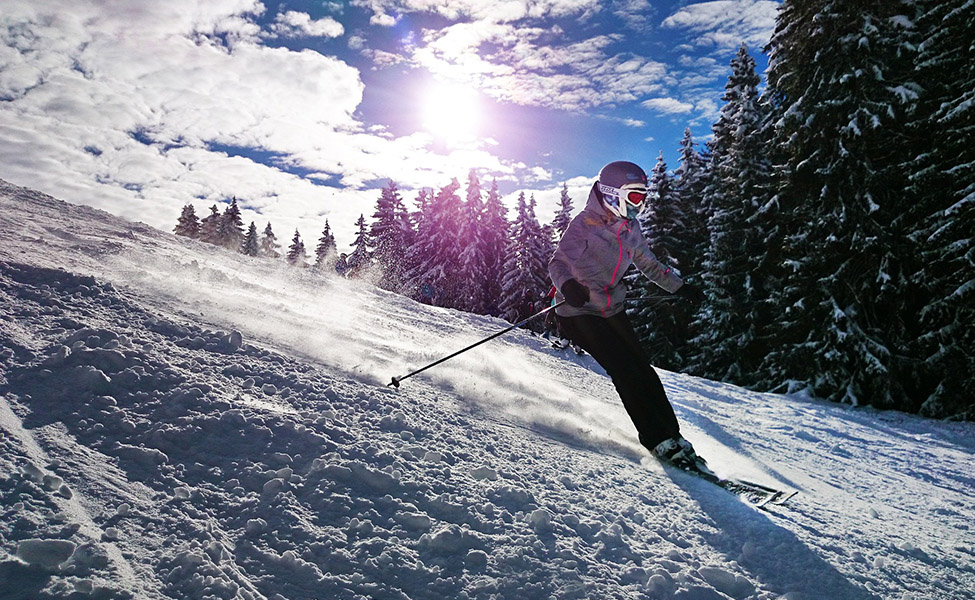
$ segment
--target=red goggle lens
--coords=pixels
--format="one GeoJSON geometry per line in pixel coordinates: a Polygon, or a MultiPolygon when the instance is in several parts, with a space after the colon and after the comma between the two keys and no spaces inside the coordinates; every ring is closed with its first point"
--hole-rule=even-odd
{"type": "Polygon", "coordinates": [[[647,195],[647,192],[633,191],[629,191],[627,194],[627,199],[629,203],[637,205],[642,203],[645,199],[647,195]]]}

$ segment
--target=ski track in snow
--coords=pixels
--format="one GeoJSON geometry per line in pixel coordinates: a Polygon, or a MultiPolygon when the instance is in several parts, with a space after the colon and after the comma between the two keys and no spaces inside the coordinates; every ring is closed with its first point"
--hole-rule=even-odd
{"type": "Polygon", "coordinates": [[[642,450],[604,372],[588,358],[550,349],[545,341],[517,330],[389,389],[388,381],[506,327],[500,320],[420,305],[365,284],[236,255],[0,182],[0,285],[0,600],[27,598],[430,598],[605,598],[758,599],[975,598],[974,427],[741,389],[688,376],[660,371],[687,435],[717,471],[801,491],[789,506],[760,511],[690,475],[661,468],[642,450]]]}

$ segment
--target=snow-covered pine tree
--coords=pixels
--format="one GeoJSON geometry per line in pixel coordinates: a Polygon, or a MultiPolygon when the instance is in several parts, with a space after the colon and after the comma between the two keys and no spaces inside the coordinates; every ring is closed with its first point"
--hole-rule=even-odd
{"type": "Polygon", "coordinates": [[[348,255],[347,260],[348,269],[346,276],[352,278],[361,277],[368,271],[372,264],[371,254],[368,247],[369,237],[368,227],[363,214],[360,215],[355,224],[357,231],[353,244],[354,249],[352,253],[348,255]]]}
{"type": "Polygon", "coordinates": [[[199,239],[204,242],[214,244],[218,244],[218,231],[222,217],[216,204],[210,207],[210,214],[202,219],[200,224],[199,239]]]}
{"type": "Polygon", "coordinates": [[[565,232],[569,225],[573,216],[573,207],[571,198],[568,191],[567,185],[564,181],[563,187],[560,193],[560,205],[552,224],[553,236],[557,242],[565,232]]]}
{"type": "MultiPolygon", "coordinates": [[[[534,197],[530,203],[526,201],[523,191],[518,196],[516,217],[510,228],[510,238],[506,248],[506,258],[503,269],[504,275],[502,282],[501,316],[512,323],[519,322],[537,311],[543,303],[548,291],[547,263],[549,258],[542,255],[544,245],[541,228],[534,213],[534,197]]],[[[541,323],[531,323],[529,327],[539,328],[541,323]]]]}
{"type": "MultiPolygon", "coordinates": [[[[706,201],[705,190],[709,176],[707,159],[697,150],[690,128],[686,128],[680,144],[677,169],[673,171],[672,184],[677,204],[682,207],[683,224],[680,235],[683,256],[680,257],[682,276],[687,284],[694,285],[703,290],[704,282],[705,259],[710,247],[708,224],[710,217],[710,209],[706,201]]],[[[693,357],[701,352],[694,344],[699,338],[703,322],[702,315],[707,309],[706,301],[701,307],[685,306],[692,311],[683,342],[680,346],[680,352],[684,359],[680,369],[693,372],[693,357]]]]}
{"type": "Polygon", "coordinates": [[[378,282],[379,287],[388,290],[398,292],[403,289],[404,269],[404,259],[410,245],[413,232],[410,223],[409,214],[395,183],[391,179],[382,190],[378,200],[368,238],[368,245],[373,259],[381,270],[381,276],[378,282]]]}
{"type": "Polygon", "coordinates": [[[690,128],[686,128],[679,147],[678,167],[673,173],[672,187],[682,211],[684,221],[681,233],[682,246],[686,248],[683,264],[682,274],[686,281],[701,286],[703,267],[707,250],[710,244],[707,226],[710,215],[710,211],[705,199],[705,188],[708,177],[708,167],[706,159],[697,151],[690,128]]]}
{"type": "Polygon", "coordinates": [[[968,418],[975,418],[975,339],[975,163],[975,47],[972,43],[972,33],[975,29],[975,4],[970,0],[923,0],[917,3],[922,11],[916,27],[919,40],[916,71],[917,81],[924,82],[913,132],[918,148],[916,159],[908,160],[905,169],[912,174],[912,184],[918,199],[917,207],[910,214],[911,221],[919,224],[913,236],[920,246],[922,263],[911,278],[917,289],[923,290],[924,305],[919,310],[921,332],[917,337],[915,353],[922,362],[918,377],[918,396],[922,415],[944,417],[968,413],[968,418]]]}
{"type": "MultiPolygon", "coordinates": [[[[683,276],[683,264],[689,250],[683,236],[686,218],[684,213],[687,207],[683,206],[674,188],[673,181],[661,152],[650,174],[648,206],[638,219],[651,249],[661,262],[683,276]]],[[[685,359],[683,353],[689,338],[689,327],[695,311],[686,301],[674,300],[645,301],[634,306],[631,315],[636,330],[654,365],[671,370],[678,370],[684,367],[685,359]]],[[[627,280],[633,295],[646,297],[667,296],[656,286],[634,270],[627,280]]]]}
{"type": "Polygon", "coordinates": [[[786,339],[773,345],[766,366],[777,381],[798,381],[818,396],[856,404],[869,403],[879,407],[916,408],[907,390],[918,366],[899,350],[908,347],[917,313],[909,304],[913,293],[905,276],[918,253],[903,217],[913,204],[900,157],[907,134],[905,112],[909,105],[911,46],[904,43],[904,28],[912,19],[901,12],[912,9],[912,4],[840,0],[784,0],[771,44],[768,86],[778,111],[777,139],[785,159],[778,195],[781,215],[792,214],[794,227],[784,242],[783,261],[794,269],[772,314],[780,320],[786,339]]]}
{"type": "Polygon", "coordinates": [[[305,267],[307,258],[308,258],[305,246],[301,239],[299,231],[296,228],[296,230],[286,256],[288,263],[294,266],[305,267]]]}
{"type": "Polygon", "coordinates": [[[268,222],[260,240],[260,255],[271,258],[278,258],[280,254],[279,250],[280,246],[277,242],[276,236],[273,232],[270,222],[268,222]]]}
{"type": "MultiPolygon", "coordinates": [[[[557,241],[554,236],[554,232],[550,225],[542,226],[537,216],[537,202],[533,193],[529,201],[529,221],[532,225],[531,246],[530,254],[531,260],[530,267],[536,288],[542,297],[546,297],[551,288],[551,284],[548,272],[548,263],[554,253],[557,241]]],[[[536,329],[541,331],[542,322],[535,323],[536,329]]]]}
{"type": "Polygon", "coordinates": [[[722,98],[725,102],[713,130],[708,183],[705,192],[710,215],[708,225],[710,245],[705,257],[706,265],[703,281],[708,300],[694,329],[700,333],[693,343],[698,350],[695,371],[711,377],[743,385],[752,384],[759,379],[758,370],[768,352],[766,328],[775,324],[767,315],[770,273],[764,271],[770,235],[759,215],[768,202],[771,172],[763,141],[764,105],[759,102],[759,77],[755,71],[755,62],[745,46],[741,46],[731,64],[731,73],[722,98]]]}
{"type": "Polygon", "coordinates": [[[484,251],[482,216],[484,208],[479,181],[473,169],[468,174],[466,200],[462,208],[459,240],[462,246],[460,254],[460,273],[461,287],[458,291],[457,308],[479,314],[485,314],[487,306],[485,297],[484,283],[486,275],[486,263],[484,251]]]}
{"type": "Polygon", "coordinates": [[[195,211],[193,204],[188,203],[183,206],[182,211],[177,224],[173,230],[176,235],[188,237],[195,239],[200,236],[200,223],[195,211]]]}
{"type": "Polygon", "coordinates": [[[416,249],[418,244],[420,230],[424,228],[424,215],[431,193],[429,189],[421,188],[414,199],[415,210],[408,213],[408,220],[410,227],[410,241],[406,248],[401,268],[402,280],[401,293],[424,303],[431,304],[431,297],[426,293],[433,289],[431,285],[424,286],[422,282],[414,278],[419,271],[421,257],[416,249]]]}
{"type": "Polygon", "coordinates": [[[409,251],[408,260],[413,266],[408,276],[411,283],[411,289],[417,290],[424,299],[437,306],[454,307],[458,296],[459,280],[458,276],[460,251],[458,238],[461,201],[456,192],[461,184],[454,178],[451,183],[443,188],[433,197],[428,199],[423,208],[422,218],[419,223],[416,241],[409,251]]]}
{"type": "Polygon", "coordinates": [[[217,239],[216,243],[228,249],[235,250],[239,249],[244,236],[243,223],[236,197],[233,197],[231,202],[226,208],[217,225],[216,237],[217,239]]]}
{"type": "Polygon", "coordinates": [[[257,228],[254,222],[252,221],[243,240],[240,248],[240,252],[248,256],[258,256],[259,252],[259,244],[257,228]]]}
{"type": "Polygon", "coordinates": [[[480,241],[485,264],[484,270],[483,293],[485,304],[484,312],[489,315],[500,316],[501,310],[500,305],[503,299],[502,282],[505,275],[504,267],[505,259],[505,253],[508,241],[509,225],[507,218],[507,209],[503,203],[498,188],[497,181],[493,180],[485,202],[481,222],[481,232],[480,241]]]}
{"type": "Polygon", "coordinates": [[[335,266],[338,255],[336,242],[327,218],[323,230],[318,242],[315,252],[316,261],[314,266],[319,269],[331,271],[335,266]]]}

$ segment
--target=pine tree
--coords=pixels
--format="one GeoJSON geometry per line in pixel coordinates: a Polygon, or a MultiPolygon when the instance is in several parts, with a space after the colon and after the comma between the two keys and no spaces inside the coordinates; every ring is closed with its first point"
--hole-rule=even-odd
{"type": "Polygon", "coordinates": [[[415,277],[420,270],[420,264],[423,258],[417,250],[420,237],[420,231],[424,229],[424,216],[431,192],[430,190],[420,188],[414,200],[415,211],[408,211],[409,235],[409,241],[405,244],[406,248],[400,269],[402,280],[400,293],[427,304],[432,303],[432,285],[425,285],[415,277]]]}
{"type": "Polygon", "coordinates": [[[429,290],[429,302],[437,306],[456,307],[460,286],[458,275],[460,269],[458,232],[461,202],[456,193],[460,186],[455,178],[451,183],[443,188],[432,198],[425,203],[417,231],[416,241],[409,251],[408,260],[413,266],[409,276],[412,290],[429,290]]]}
{"type": "Polygon", "coordinates": [[[394,182],[390,180],[382,190],[373,216],[374,220],[369,232],[368,242],[372,257],[381,269],[381,276],[378,285],[384,289],[398,292],[402,290],[405,275],[404,264],[406,254],[411,243],[412,231],[408,212],[394,182]]]}
{"type": "MultiPolygon", "coordinates": [[[[675,189],[674,182],[661,152],[650,175],[648,205],[638,220],[651,249],[664,265],[683,275],[683,266],[694,248],[688,248],[684,235],[687,220],[686,209],[675,189]]],[[[689,337],[689,331],[694,312],[693,307],[681,299],[668,299],[658,301],[645,301],[635,307],[631,314],[635,329],[655,365],[672,370],[683,368],[685,361],[684,353],[689,337]]],[[[628,284],[638,296],[651,297],[660,295],[659,288],[634,270],[632,274],[627,276],[628,284]]]]}
{"type": "Polygon", "coordinates": [[[195,211],[195,207],[191,204],[187,203],[183,208],[174,231],[176,235],[188,237],[195,239],[200,236],[200,223],[195,211]]]}
{"type": "Polygon", "coordinates": [[[699,349],[697,370],[708,376],[744,385],[760,379],[759,369],[768,351],[765,329],[773,324],[765,309],[768,303],[770,275],[764,268],[771,234],[760,214],[768,202],[771,172],[763,144],[764,120],[763,106],[759,101],[759,77],[755,72],[755,62],[743,45],[731,63],[732,70],[723,97],[724,102],[711,143],[711,160],[708,183],[705,188],[710,246],[706,254],[706,275],[703,279],[708,300],[696,327],[701,336],[693,342],[699,349]]]}
{"type": "Polygon", "coordinates": [[[485,201],[481,222],[481,230],[480,243],[482,247],[481,253],[484,258],[484,266],[483,296],[485,303],[484,313],[490,315],[499,317],[502,313],[500,306],[503,299],[502,281],[505,275],[504,266],[506,257],[505,253],[508,241],[509,223],[507,219],[507,208],[503,205],[496,180],[494,180],[485,201]]]}
{"type": "Polygon", "coordinates": [[[460,286],[457,302],[457,308],[482,315],[487,309],[484,286],[487,268],[484,253],[482,214],[484,209],[479,182],[474,171],[470,170],[468,177],[466,200],[462,209],[459,239],[462,247],[459,258],[460,264],[460,286]]]}
{"type": "MultiPolygon", "coordinates": [[[[553,231],[550,227],[541,225],[537,217],[537,203],[533,193],[528,202],[528,223],[530,227],[529,238],[529,262],[527,266],[532,277],[532,285],[536,298],[546,298],[551,287],[550,279],[548,273],[548,264],[555,250],[555,243],[553,231]]],[[[533,325],[540,330],[542,322],[533,325]]]]}
{"type": "Polygon", "coordinates": [[[975,238],[972,234],[975,217],[975,84],[975,47],[971,42],[971,32],[975,30],[975,8],[970,0],[925,0],[918,3],[923,12],[917,22],[919,52],[916,61],[916,76],[924,85],[913,130],[917,158],[909,157],[903,168],[912,175],[912,187],[919,200],[907,218],[918,225],[912,236],[919,246],[921,261],[911,278],[917,296],[921,296],[923,303],[919,311],[921,331],[917,334],[914,352],[921,362],[916,392],[921,414],[934,417],[944,417],[967,413],[968,419],[975,419],[975,398],[970,392],[975,386],[975,238]]]}
{"type": "Polygon", "coordinates": [[[552,223],[553,236],[556,240],[560,239],[571,222],[573,210],[572,201],[569,195],[566,183],[563,183],[563,187],[560,194],[560,207],[552,223]]]}
{"type": "Polygon", "coordinates": [[[364,215],[362,213],[355,224],[357,231],[355,239],[353,243],[354,250],[346,259],[348,270],[347,277],[362,277],[368,270],[372,263],[371,255],[368,248],[369,234],[364,215]]]}
{"type": "Polygon", "coordinates": [[[236,197],[233,197],[231,202],[225,210],[217,224],[216,237],[216,243],[226,248],[234,250],[239,249],[244,237],[243,224],[240,210],[238,206],[236,197]]]}
{"type": "MultiPolygon", "coordinates": [[[[545,299],[549,287],[547,272],[548,257],[543,256],[544,246],[543,234],[534,212],[534,197],[527,203],[523,191],[518,198],[516,218],[511,228],[509,241],[506,248],[506,257],[503,270],[501,311],[503,318],[513,323],[518,322],[533,314],[545,299]]],[[[540,323],[531,323],[529,327],[539,327],[540,323]]]]}
{"type": "Polygon", "coordinates": [[[245,236],[240,249],[240,252],[248,256],[258,256],[259,252],[259,246],[257,229],[255,223],[252,221],[245,236]]]}
{"type": "Polygon", "coordinates": [[[912,293],[905,276],[918,252],[910,240],[903,216],[913,204],[899,157],[906,138],[906,109],[909,105],[911,47],[903,42],[903,25],[912,19],[902,14],[911,4],[839,0],[784,1],[770,47],[769,90],[776,106],[778,151],[785,157],[777,199],[781,214],[794,216],[789,236],[784,238],[782,262],[792,267],[790,282],[774,300],[785,338],[774,346],[765,366],[775,380],[799,380],[817,395],[839,401],[908,409],[912,403],[908,389],[917,365],[899,353],[915,334],[916,307],[909,306],[912,293]]]}
{"type": "MultiPolygon", "coordinates": [[[[680,235],[683,256],[680,259],[682,276],[686,284],[704,290],[705,260],[711,244],[708,228],[711,211],[704,195],[709,175],[707,159],[697,151],[690,128],[686,128],[679,149],[679,164],[673,175],[672,188],[682,209],[683,224],[680,235]]],[[[708,306],[689,306],[686,302],[684,306],[691,318],[680,351],[683,358],[681,369],[694,372],[693,357],[701,354],[701,350],[695,343],[699,338],[704,324],[702,316],[708,306]]]]}
{"type": "Polygon", "coordinates": [[[286,257],[289,264],[302,267],[306,266],[307,255],[305,246],[301,238],[298,230],[296,229],[286,257]]]}
{"type": "Polygon", "coordinates": [[[705,190],[709,176],[707,159],[696,150],[691,131],[687,128],[680,144],[678,168],[674,171],[672,185],[678,203],[683,209],[684,224],[681,235],[683,245],[686,249],[683,259],[682,273],[686,281],[701,286],[705,257],[710,245],[709,233],[707,227],[711,212],[706,199],[705,190]]]}
{"type": "Polygon", "coordinates": [[[334,269],[337,258],[337,245],[329,224],[328,220],[326,220],[322,234],[318,242],[315,253],[316,260],[315,264],[315,268],[331,270],[334,269]]]}
{"type": "Polygon", "coordinates": [[[207,243],[214,244],[218,244],[218,231],[222,217],[216,204],[210,206],[210,214],[201,220],[199,235],[200,240],[207,243]]]}
{"type": "Polygon", "coordinates": [[[270,222],[268,222],[262,236],[260,243],[260,250],[259,255],[272,258],[278,258],[280,254],[279,250],[280,246],[277,242],[276,236],[273,232],[270,222]]]}

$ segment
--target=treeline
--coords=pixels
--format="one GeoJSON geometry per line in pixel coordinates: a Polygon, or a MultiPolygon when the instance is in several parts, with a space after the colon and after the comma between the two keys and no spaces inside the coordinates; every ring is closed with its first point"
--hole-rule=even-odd
{"type": "Polygon", "coordinates": [[[641,310],[644,338],[658,365],[763,390],[807,390],[816,396],[847,403],[897,409],[938,417],[975,418],[975,193],[975,59],[970,33],[975,30],[975,5],[969,0],[926,0],[893,3],[856,1],[784,0],[767,50],[770,62],[766,88],[761,95],[754,61],[743,47],[732,62],[719,119],[703,154],[697,155],[686,138],[679,168],[671,175],[659,164],[653,175],[658,198],[645,226],[659,254],[705,290],[708,301],[697,309],[674,303],[641,310]]]}
{"type": "MultiPolygon", "coordinates": [[[[563,184],[560,207],[552,223],[543,225],[537,219],[535,198],[520,192],[511,222],[495,181],[485,194],[473,169],[469,174],[461,198],[461,184],[455,179],[438,191],[423,189],[414,200],[415,210],[410,210],[392,180],[382,189],[370,222],[361,214],[356,223],[356,235],[351,253],[337,254],[335,239],[327,220],[313,257],[309,257],[297,229],[284,258],[293,265],[332,269],[347,277],[368,279],[384,289],[403,294],[427,304],[501,317],[516,323],[531,314],[546,297],[550,288],[546,267],[557,240],[569,222],[573,204],[563,184]]],[[[173,232],[249,255],[276,258],[283,256],[269,222],[260,236],[253,221],[245,232],[236,197],[229,202],[223,212],[214,204],[209,215],[200,221],[192,204],[185,205],[173,232]]]]}
{"type": "MultiPolygon", "coordinates": [[[[227,205],[222,214],[216,204],[210,207],[210,214],[201,220],[196,214],[194,206],[188,203],[183,208],[174,230],[175,234],[212,244],[250,256],[272,258],[282,258],[281,247],[269,221],[261,234],[258,234],[257,225],[252,221],[245,232],[242,219],[236,196],[227,205]]],[[[313,266],[321,268],[335,268],[337,264],[337,245],[327,220],[315,251],[313,266]]],[[[284,257],[291,264],[299,266],[308,266],[309,254],[297,229],[284,257]]]]}

